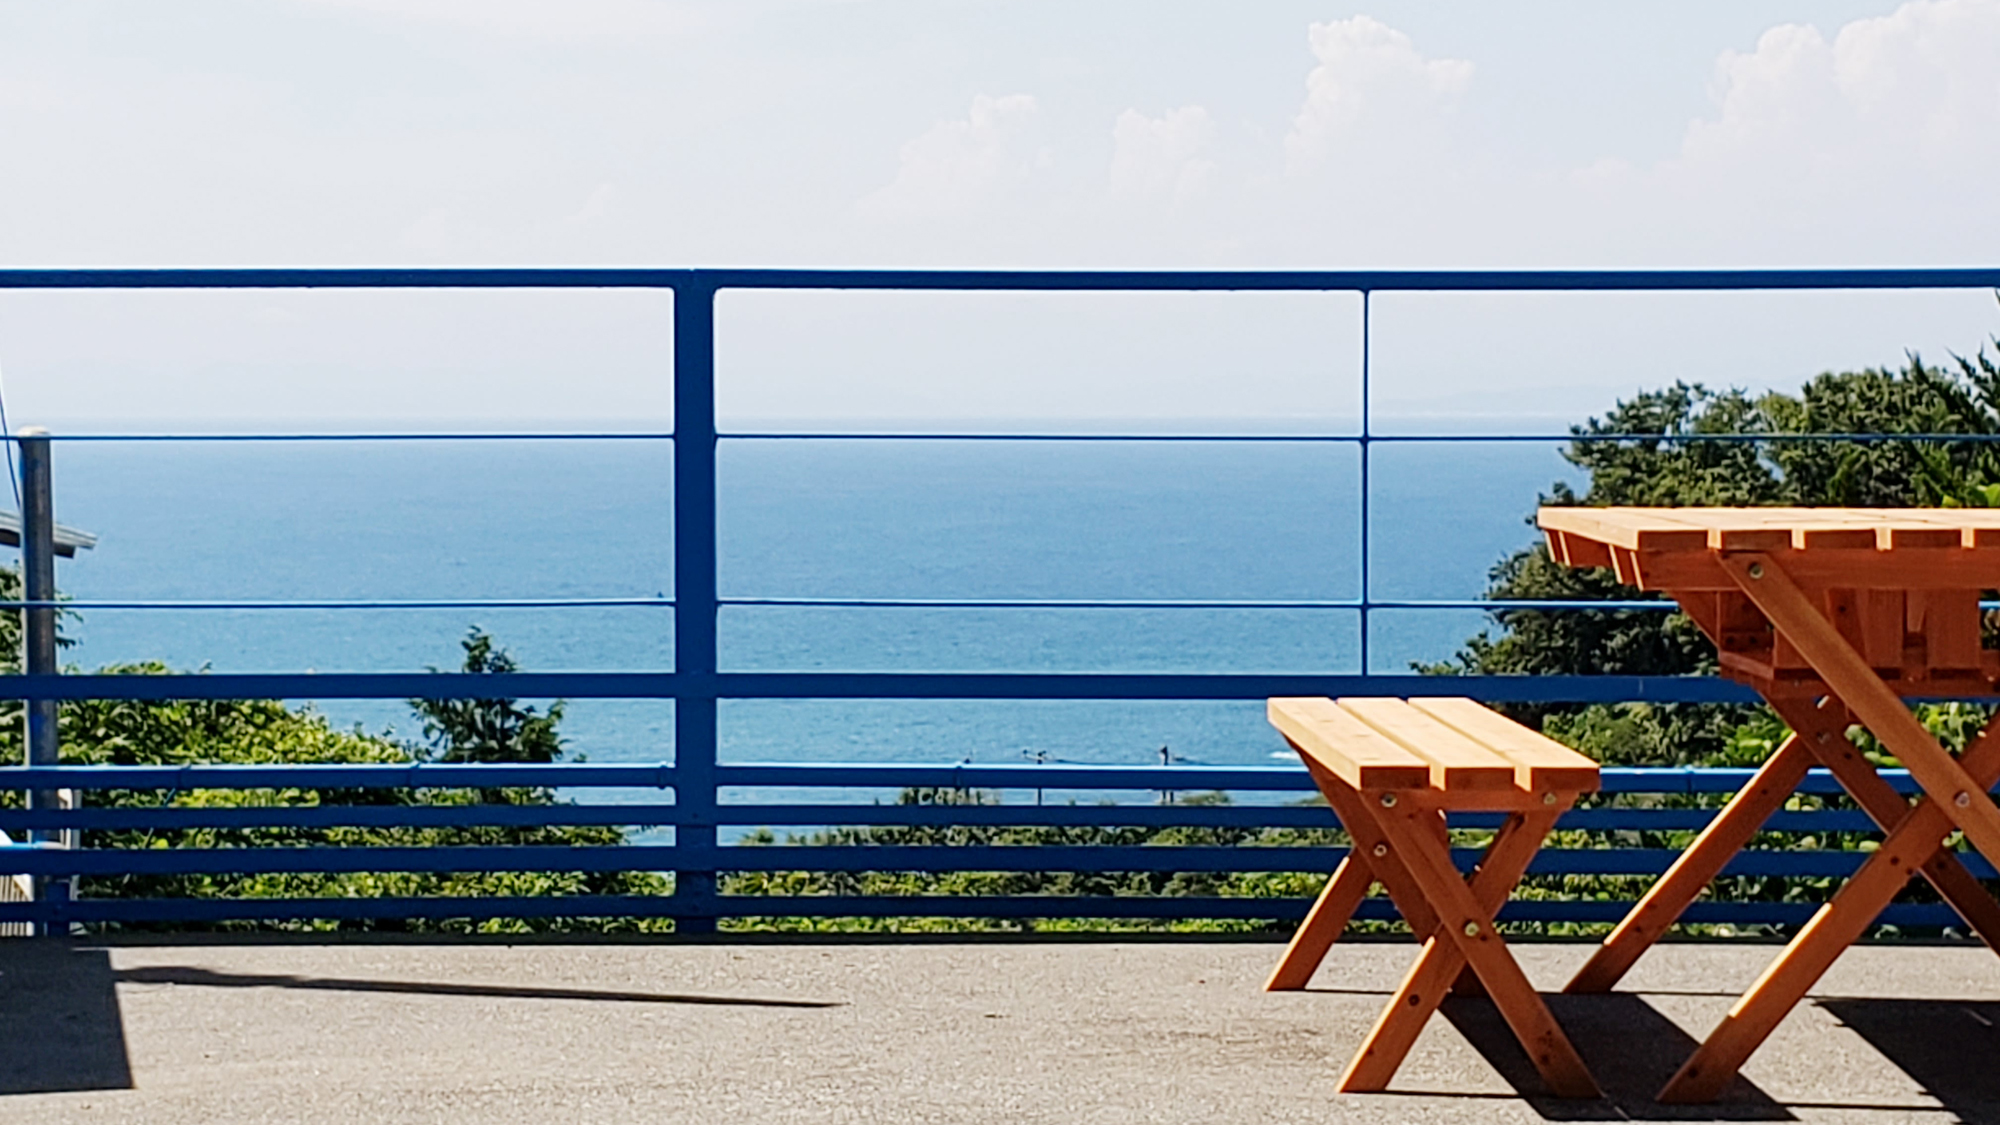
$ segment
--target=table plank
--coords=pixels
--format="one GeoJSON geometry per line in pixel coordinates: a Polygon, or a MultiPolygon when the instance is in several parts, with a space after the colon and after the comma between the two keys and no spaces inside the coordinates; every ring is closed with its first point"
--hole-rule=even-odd
{"type": "Polygon", "coordinates": [[[1647,551],[1823,549],[2000,548],[2000,509],[1873,509],[1770,507],[1731,508],[1543,507],[1537,521],[1544,530],[1596,541],[1608,546],[1647,551]],[[1691,529],[1705,532],[1700,542],[1688,533],[1691,529]]]}
{"type": "Polygon", "coordinates": [[[1707,548],[1707,530],[1702,526],[1675,518],[1680,509],[1598,508],[1544,508],[1538,512],[1538,524],[1543,530],[1563,532],[1617,547],[1632,549],[1699,551],[1707,548]]]}

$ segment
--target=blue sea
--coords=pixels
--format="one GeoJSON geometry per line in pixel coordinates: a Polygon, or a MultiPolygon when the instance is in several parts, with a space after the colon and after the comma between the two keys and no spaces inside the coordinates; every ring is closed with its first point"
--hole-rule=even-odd
{"type": "MultiPolygon", "coordinates": [[[[1262,600],[1351,599],[1361,592],[1358,450],[1342,443],[725,441],[720,454],[720,586],[725,597],[1262,600]]],[[[382,440],[355,442],[58,442],[55,467],[58,519],[101,536],[99,547],[59,563],[60,587],[79,601],[649,598],[672,595],[672,444],[647,440],[382,440]]],[[[725,669],[1357,672],[1358,614],[1336,609],[1005,609],[727,607],[720,623],[725,669]]],[[[673,666],[670,607],[86,611],[68,623],[66,662],[85,669],[140,659],[221,672],[452,670],[468,628],[486,629],[528,670],[659,670],[673,666]]],[[[720,718],[725,761],[1018,762],[1265,764],[1284,749],[1253,703],[726,701],[720,718]]],[[[1525,519],[1555,479],[1578,479],[1549,443],[1376,445],[1371,472],[1373,595],[1379,599],[1477,598],[1495,561],[1535,539],[1525,519]]],[[[599,762],[670,760],[673,712],[668,701],[570,701],[563,727],[571,753],[599,762]]],[[[1485,622],[1477,611],[1378,610],[1373,619],[1369,670],[1389,673],[1448,656],[1485,622]]],[[[335,722],[415,740],[421,731],[398,701],[314,701],[335,722]]]]}

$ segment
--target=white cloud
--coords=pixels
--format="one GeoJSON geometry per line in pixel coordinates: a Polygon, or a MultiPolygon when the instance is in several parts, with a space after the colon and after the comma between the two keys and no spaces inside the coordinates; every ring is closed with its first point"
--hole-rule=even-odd
{"type": "Polygon", "coordinates": [[[941,122],[902,146],[895,180],[862,200],[862,213],[877,217],[943,218],[981,212],[1014,198],[1036,172],[1052,163],[1048,150],[1037,145],[1038,106],[1034,96],[1019,94],[999,97],[977,94],[966,117],[941,122]]]}
{"type": "Polygon", "coordinates": [[[2000,118],[2000,0],[1934,0],[1907,4],[1889,17],[1848,24],[1834,43],[1836,70],[1843,93],[1860,116],[1911,126],[1905,134],[1930,152],[1943,156],[1959,154],[1963,145],[1991,148],[2000,118]]]}
{"type": "Polygon", "coordinates": [[[1691,209],[1698,208],[1737,238],[1748,228],[1800,246],[1807,238],[1846,247],[1846,256],[1896,260],[1991,255],[1996,244],[1978,232],[1990,229],[1991,185],[2000,171],[2000,0],[1912,0],[1886,16],[1849,22],[1829,38],[1811,25],[1783,25],[1766,30],[1750,52],[1725,52],[1717,62],[1712,88],[1716,112],[1689,125],[1678,156],[1657,169],[1660,184],[1691,209]]]}
{"type": "Polygon", "coordinates": [[[1690,126],[1682,154],[1691,161],[1785,162],[1801,170],[1832,160],[1861,164],[1891,153],[1945,166],[1976,154],[1967,150],[1989,147],[2000,123],[2000,0],[1915,0],[1886,17],[1849,22],[1830,43],[1815,27],[1787,24],[1767,30],[1751,53],[1726,52],[1718,62],[1714,84],[1719,116],[1690,126]]]}
{"type": "Polygon", "coordinates": [[[1114,152],[1110,168],[1110,191],[1114,198],[1151,204],[1183,204],[1203,195],[1217,167],[1214,161],[1202,157],[1214,138],[1215,128],[1209,113],[1201,106],[1183,106],[1154,119],[1134,109],[1122,112],[1113,129],[1114,152]]]}
{"type": "Polygon", "coordinates": [[[1309,26],[1309,42],[1318,64],[1307,76],[1307,96],[1285,140],[1286,154],[1296,164],[1329,157],[1354,144],[1411,141],[1412,134],[1429,132],[1440,117],[1450,111],[1470,83],[1475,68],[1468,60],[1425,57],[1408,35],[1370,17],[1364,15],[1309,26]]]}

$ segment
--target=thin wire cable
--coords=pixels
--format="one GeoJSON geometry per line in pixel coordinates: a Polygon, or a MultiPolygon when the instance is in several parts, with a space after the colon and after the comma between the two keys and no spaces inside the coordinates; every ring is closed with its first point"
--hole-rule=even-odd
{"type": "Polygon", "coordinates": [[[51,435],[51,440],[69,443],[288,443],[401,442],[466,442],[671,441],[673,434],[667,431],[489,431],[275,432],[159,433],[78,433],[51,435]]]}
{"type": "Polygon", "coordinates": [[[50,608],[69,610],[208,610],[231,611],[270,610],[309,611],[332,610],[425,610],[673,607],[674,599],[662,597],[605,597],[597,598],[401,599],[241,600],[212,599],[202,600],[67,599],[50,602],[0,600],[0,610],[50,608]]]}
{"type": "MultiPolygon", "coordinates": [[[[1884,433],[1880,432],[1802,433],[1646,433],[1634,432],[1562,434],[1487,433],[1385,433],[1372,431],[1368,434],[1258,433],[1039,433],[949,432],[719,432],[718,440],[736,442],[817,441],[1050,443],[1321,444],[1537,444],[1654,442],[1665,445],[1719,443],[1809,443],[1842,442],[1869,444],[1935,443],[2000,444],[2000,433],[1884,433]]],[[[225,443],[468,442],[672,441],[672,432],[579,431],[575,432],[528,432],[174,433],[80,433],[48,435],[57,443],[225,443]]],[[[21,439],[5,433],[0,441],[12,445],[21,439]]]]}

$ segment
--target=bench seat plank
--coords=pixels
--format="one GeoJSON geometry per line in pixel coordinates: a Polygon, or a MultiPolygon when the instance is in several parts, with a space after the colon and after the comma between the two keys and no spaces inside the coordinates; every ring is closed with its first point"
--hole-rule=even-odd
{"type": "Polygon", "coordinates": [[[1266,710],[1270,722],[1299,750],[1345,783],[1357,789],[1416,789],[1430,785],[1432,765],[1337,706],[1324,696],[1269,699],[1266,710]]]}
{"type": "Polygon", "coordinates": [[[1349,698],[1339,699],[1338,707],[1431,764],[1431,787],[1444,792],[1515,788],[1515,764],[1490,748],[1397,698],[1349,698]]]}
{"type": "Polygon", "coordinates": [[[1599,766],[1595,761],[1468,698],[1413,698],[1410,705],[1480,743],[1515,764],[1517,784],[1536,791],[1595,792],[1600,786],[1599,766]]]}

